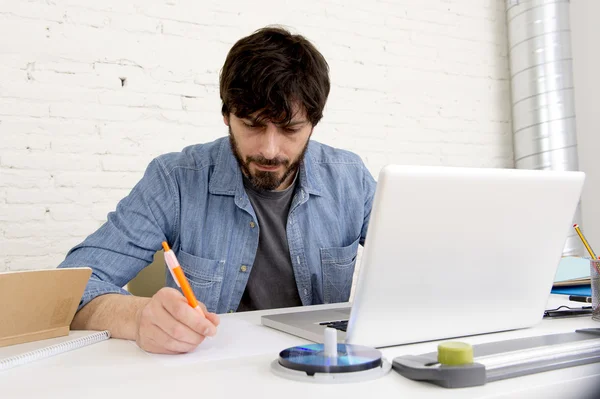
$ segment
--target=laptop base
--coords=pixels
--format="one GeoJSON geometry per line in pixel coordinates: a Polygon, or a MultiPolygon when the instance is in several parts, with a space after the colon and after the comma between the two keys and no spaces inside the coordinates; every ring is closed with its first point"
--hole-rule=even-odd
{"type": "MultiPolygon", "coordinates": [[[[323,339],[324,331],[327,326],[321,323],[345,320],[349,319],[351,307],[342,307],[344,308],[311,311],[307,312],[294,312],[263,316],[260,322],[264,325],[287,333],[313,342],[320,343],[323,339]]],[[[346,337],[346,333],[342,331],[337,331],[337,342],[345,342],[346,337]]]]}

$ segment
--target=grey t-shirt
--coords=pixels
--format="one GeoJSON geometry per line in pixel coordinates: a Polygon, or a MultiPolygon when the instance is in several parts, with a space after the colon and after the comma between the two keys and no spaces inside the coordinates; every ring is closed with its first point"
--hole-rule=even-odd
{"type": "Polygon", "coordinates": [[[255,260],[250,272],[249,279],[237,311],[245,311],[298,306],[302,305],[299,295],[291,262],[287,240],[286,228],[289,210],[295,189],[297,177],[287,190],[279,191],[266,191],[256,189],[244,175],[244,186],[257,217],[260,229],[258,247],[255,260]]]}

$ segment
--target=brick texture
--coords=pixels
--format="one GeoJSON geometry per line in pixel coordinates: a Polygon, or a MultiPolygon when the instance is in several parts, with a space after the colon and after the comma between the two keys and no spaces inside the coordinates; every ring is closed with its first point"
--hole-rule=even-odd
{"type": "Polygon", "coordinates": [[[315,130],[314,139],[359,153],[374,176],[387,163],[497,167],[513,167],[504,0],[377,0],[371,1],[337,0],[282,2],[274,1],[108,0],[4,1],[0,4],[0,37],[11,38],[0,42],[0,218],[0,271],[56,267],[70,247],[95,230],[120,198],[127,194],[154,156],[195,143],[207,142],[227,133],[219,113],[218,74],[227,52],[236,40],[267,24],[281,24],[309,37],[324,54],[331,68],[332,90],[322,123],[315,130]]]}

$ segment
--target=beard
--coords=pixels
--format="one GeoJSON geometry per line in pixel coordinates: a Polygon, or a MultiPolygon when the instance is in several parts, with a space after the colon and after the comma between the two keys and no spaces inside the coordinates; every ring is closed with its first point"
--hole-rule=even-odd
{"type": "Polygon", "coordinates": [[[308,145],[308,139],[297,159],[292,162],[288,159],[277,157],[269,160],[261,155],[249,155],[244,159],[240,152],[236,141],[232,132],[231,127],[229,127],[229,136],[231,149],[243,173],[248,179],[254,187],[260,190],[274,190],[280,186],[288,177],[297,172],[306,152],[308,145]],[[249,169],[252,162],[264,166],[275,166],[284,165],[284,172],[274,171],[274,172],[258,170],[253,172],[249,169]]]}

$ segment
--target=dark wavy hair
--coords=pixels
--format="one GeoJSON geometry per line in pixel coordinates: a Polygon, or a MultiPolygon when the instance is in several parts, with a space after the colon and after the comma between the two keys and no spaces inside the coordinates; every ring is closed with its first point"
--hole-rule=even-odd
{"type": "Polygon", "coordinates": [[[227,116],[231,113],[240,118],[245,118],[256,112],[255,118],[260,121],[268,120],[274,123],[285,125],[289,123],[294,116],[294,105],[302,107],[313,127],[321,120],[330,89],[329,68],[324,56],[303,36],[292,34],[281,27],[268,27],[257,30],[252,34],[237,41],[229,51],[220,75],[220,95],[222,102],[222,114],[227,116]]]}

